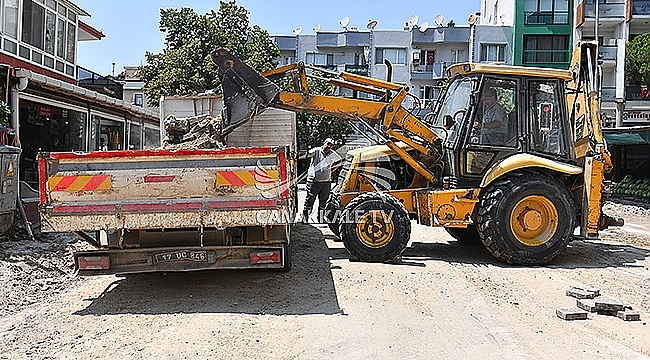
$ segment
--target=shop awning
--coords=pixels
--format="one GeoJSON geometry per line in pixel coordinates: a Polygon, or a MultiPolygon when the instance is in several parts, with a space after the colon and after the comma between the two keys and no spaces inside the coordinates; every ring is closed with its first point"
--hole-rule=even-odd
{"type": "Polygon", "coordinates": [[[603,129],[603,135],[608,145],[643,145],[650,144],[650,126],[643,126],[641,127],[633,127],[611,128],[603,129]]]}

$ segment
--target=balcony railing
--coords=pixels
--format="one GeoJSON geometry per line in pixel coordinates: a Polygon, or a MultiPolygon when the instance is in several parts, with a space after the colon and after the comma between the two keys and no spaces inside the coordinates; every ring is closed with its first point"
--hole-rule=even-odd
{"type": "Polygon", "coordinates": [[[633,3],[632,10],[632,14],[635,15],[650,15],[650,0],[634,0],[633,3]]]}
{"type": "Polygon", "coordinates": [[[369,71],[369,66],[367,65],[361,65],[345,64],[345,72],[364,76],[368,76],[369,71]]]}
{"type": "Polygon", "coordinates": [[[601,46],[598,48],[599,52],[599,57],[603,59],[604,60],[616,60],[617,56],[617,50],[618,50],[616,46],[601,46]]]}
{"type": "Polygon", "coordinates": [[[321,68],[325,70],[333,71],[337,71],[338,69],[337,65],[331,65],[333,64],[327,65],[319,64],[315,64],[312,66],[319,68],[321,68]]]}
{"type": "Polygon", "coordinates": [[[549,12],[541,11],[536,11],[532,12],[524,12],[524,23],[527,25],[565,25],[569,23],[569,15],[568,11],[559,12],[559,11],[554,12],[550,11],[549,12]]]}
{"type": "Polygon", "coordinates": [[[411,79],[434,79],[441,78],[445,77],[445,73],[448,63],[444,62],[437,62],[433,64],[427,64],[423,65],[417,64],[412,64],[410,69],[411,73],[411,79]]]}
{"type": "MultiPolygon", "coordinates": [[[[625,18],[625,3],[605,3],[603,4],[599,4],[599,19],[608,18],[625,18]]],[[[585,17],[591,18],[595,18],[595,4],[587,4],[585,7],[585,17]]]]}
{"type": "Polygon", "coordinates": [[[523,57],[524,57],[523,62],[527,64],[555,63],[567,63],[569,58],[569,52],[566,50],[524,50],[523,57]]]}

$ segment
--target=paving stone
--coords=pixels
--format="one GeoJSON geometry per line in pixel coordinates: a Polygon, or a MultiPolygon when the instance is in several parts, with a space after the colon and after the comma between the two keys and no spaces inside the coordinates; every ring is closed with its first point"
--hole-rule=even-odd
{"type": "Polygon", "coordinates": [[[625,321],[640,321],[640,314],[636,312],[628,311],[618,311],[617,313],[617,317],[625,321]]]}
{"type": "Polygon", "coordinates": [[[619,311],[615,310],[598,310],[597,313],[598,315],[611,316],[617,316],[617,315],[619,311]]]}
{"type": "Polygon", "coordinates": [[[599,289],[587,288],[572,287],[566,291],[566,295],[572,297],[579,299],[592,299],[598,296],[599,296],[599,289]]]}
{"type": "Polygon", "coordinates": [[[601,311],[620,311],[624,310],[625,305],[622,301],[614,299],[600,298],[600,297],[595,299],[595,310],[600,312],[601,311]]]}
{"type": "Polygon", "coordinates": [[[583,320],[587,319],[588,313],[585,311],[581,309],[577,308],[564,308],[560,309],[556,309],[556,315],[561,319],[569,321],[570,320],[583,320]]]}
{"type": "Polygon", "coordinates": [[[596,312],[595,303],[596,302],[592,299],[577,299],[576,303],[577,307],[583,310],[590,312],[596,312]]]}

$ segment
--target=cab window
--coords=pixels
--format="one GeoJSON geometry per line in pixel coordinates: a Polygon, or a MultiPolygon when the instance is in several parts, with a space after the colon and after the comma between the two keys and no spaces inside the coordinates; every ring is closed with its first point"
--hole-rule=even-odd
{"type": "Polygon", "coordinates": [[[559,83],[555,80],[537,80],[529,82],[529,101],[528,118],[530,133],[530,147],[532,151],[553,155],[564,155],[566,148],[565,130],[563,124],[559,88],[559,83]]]}
{"type": "Polygon", "coordinates": [[[470,143],[479,145],[500,146],[517,146],[517,110],[516,94],[517,84],[516,80],[486,78],[481,90],[472,128],[470,135],[470,143]]]}

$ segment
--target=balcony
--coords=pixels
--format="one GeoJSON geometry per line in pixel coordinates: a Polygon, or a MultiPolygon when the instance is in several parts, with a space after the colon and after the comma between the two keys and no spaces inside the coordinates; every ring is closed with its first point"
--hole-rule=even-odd
{"type": "Polygon", "coordinates": [[[523,62],[526,64],[557,64],[568,63],[569,59],[569,50],[524,50],[523,57],[523,62]]]}
{"type": "Polygon", "coordinates": [[[123,85],[113,80],[113,78],[108,76],[104,76],[77,65],[77,85],[84,88],[91,90],[122,100],[123,98],[123,85]]]}
{"type": "Polygon", "coordinates": [[[524,12],[524,25],[565,25],[569,23],[569,15],[568,11],[561,12],[557,11],[555,12],[536,11],[532,12],[524,12]]]}
{"type": "Polygon", "coordinates": [[[345,64],[345,68],[344,71],[350,73],[358,75],[367,76],[368,76],[369,72],[369,66],[367,65],[359,65],[345,64]]]}
{"type": "Polygon", "coordinates": [[[416,29],[412,31],[412,42],[421,44],[432,43],[451,42],[468,43],[469,39],[469,27],[441,27],[439,28],[428,28],[425,32],[421,32],[416,29]]]}
{"type": "Polygon", "coordinates": [[[616,87],[607,87],[603,86],[601,89],[601,101],[604,102],[614,102],[616,99],[616,87]]]}
{"type": "MultiPolygon", "coordinates": [[[[626,8],[624,3],[604,3],[599,5],[599,19],[618,18],[625,19],[625,12],[626,8]]],[[[595,18],[595,4],[585,4],[585,18],[595,18]]]]}
{"type": "Polygon", "coordinates": [[[631,84],[626,87],[626,92],[625,97],[627,101],[643,101],[648,104],[649,107],[650,105],[650,96],[644,97],[643,96],[640,85],[631,84]]]}
{"type": "Polygon", "coordinates": [[[611,60],[615,61],[617,58],[617,52],[618,50],[616,46],[601,46],[598,48],[599,52],[599,58],[606,61],[611,60]]]}
{"type": "Polygon", "coordinates": [[[348,31],[346,32],[318,32],[316,35],[316,47],[332,47],[336,48],[347,47],[363,47],[370,46],[370,32],[360,32],[348,31]]]}
{"type": "Polygon", "coordinates": [[[650,16],[650,0],[635,0],[633,1],[632,10],[632,14],[635,15],[641,15],[650,16]]]}
{"type": "Polygon", "coordinates": [[[420,80],[439,79],[445,77],[445,73],[447,66],[447,62],[435,62],[437,63],[424,65],[416,64],[412,64],[410,70],[410,76],[411,80],[420,80]]]}

